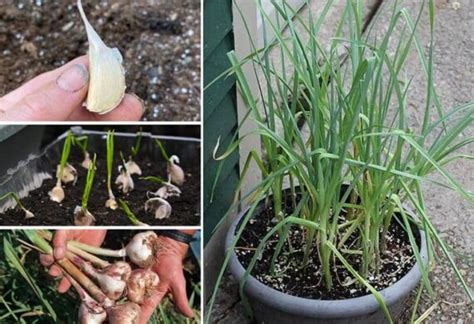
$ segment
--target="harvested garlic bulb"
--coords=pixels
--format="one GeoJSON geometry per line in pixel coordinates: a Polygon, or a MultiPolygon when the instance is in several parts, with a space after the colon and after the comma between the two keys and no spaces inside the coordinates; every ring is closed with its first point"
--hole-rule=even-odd
{"type": "Polygon", "coordinates": [[[106,114],[118,106],[124,97],[126,88],[125,79],[125,72],[122,64],[123,58],[117,48],[110,48],[105,44],[89,22],[84,12],[82,5],[81,0],[77,0],[77,5],[86,29],[89,43],[89,63],[90,79],[86,107],[89,111],[100,114],[106,114]]]}

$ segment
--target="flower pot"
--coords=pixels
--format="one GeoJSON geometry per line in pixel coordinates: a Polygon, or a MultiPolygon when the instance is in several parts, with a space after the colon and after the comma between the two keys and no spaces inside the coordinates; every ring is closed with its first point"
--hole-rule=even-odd
{"type": "MultiPolygon", "coordinates": [[[[286,294],[264,285],[253,276],[249,276],[245,284],[244,291],[252,308],[254,317],[257,323],[296,323],[300,324],[309,323],[365,323],[387,323],[384,314],[374,296],[370,294],[361,297],[338,300],[321,300],[302,298],[286,294]]],[[[420,269],[417,262],[407,274],[394,284],[380,291],[393,319],[398,318],[405,308],[405,301],[419,282],[421,277],[420,269]]],[[[229,267],[231,274],[240,282],[246,272],[234,250],[230,258],[229,267]]],[[[233,222],[227,233],[225,243],[226,251],[230,248],[234,240],[237,226],[248,210],[248,208],[240,213],[233,222]]],[[[420,255],[425,265],[427,261],[426,239],[424,232],[420,230],[420,255]]]]}
{"type": "MultiPolygon", "coordinates": [[[[198,225],[200,210],[200,164],[200,140],[193,138],[162,136],[158,136],[143,132],[140,150],[137,160],[138,164],[144,161],[142,165],[143,176],[155,175],[166,178],[166,163],[160,150],[155,143],[155,139],[159,138],[168,152],[179,156],[183,170],[189,175],[182,189],[182,197],[169,199],[175,212],[168,218],[161,220],[155,220],[153,216],[148,220],[142,220],[153,225],[198,225]],[[159,170],[163,174],[156,174],[159,170]]],[[[47,146],[38,155],[32,154],[26,159],[19,162],[15,167],[8,170],[0,179],[0,196],[10,192],[16,193],[24,201],[30,199],[25,207],[35,213],[35,204],[41,204],[45,205],[50,202],[46,193],[54,187],[56,166],[60,159],[65,139],[68,134],[64,133],[47,146]],[[40,195],[42,199],[33,199],[32,194],[40,195]]],[[[75,160],[75,166],[80,176],[77,184],[64,186],[65,190],[71,191],[75,198],[68,201],[64,200],[58,207],[65,208],[63,217],[48,216],[44,213],[30,219],[25,219],[21,216],[9,217],[1,214],[20,211],[12,209],[15,205],[15,201],[11,199],[0,201],[0,225],[73,225],[73,208],[80,203],[84,185],[80,183],[84,178],[87,171],[75,160]]],[[[93,188],[90,200],[91,211],[104,208],[106,198],[99,197],[98,193],[106,195],[105,174],[106,132],[85,130],[80,127],[74,127],[70,130],[75,136],[88,136],[88,152],[97,152],[97,161],[102,160],[101,164],[97,166],[97,170],[94,185],[100,188],[94,192],[93,188]]],[[[139,218],[144,217],[143,202],[147,199],[146,191],[157,191],[159,185],[145,180],[141,180],[139,176],[135,176],[135,191],[122,197],[131,204],[136,203],[138,207],[133,210],[139,218]]],[[[117,167],[120,162],[118,154],[121,150],[127,159],[131,148],[135,143],[137,134],[115,132],[114,137],[115,154],[112,180],[113,182],[118,174],[117,167]]],[[[104,218],[98,220],[97,225],[131,225],[129,221],[121,210],[117,209],[104,218]]],[[[70,159],[83,159],[83,155],[78,148],[72,147],[70,159]]],[[[115,186],[115,196],[120,199],[118,190],[115,186]]]]}

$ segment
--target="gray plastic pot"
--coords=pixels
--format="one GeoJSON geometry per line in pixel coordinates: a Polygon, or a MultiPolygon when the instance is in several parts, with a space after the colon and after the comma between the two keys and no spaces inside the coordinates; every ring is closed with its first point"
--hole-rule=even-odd
{"type": "MultiPolygon", "coordinates": [[[[319,300],[302,298],[288,295],[264,285],[252,276],[249,276],[245,284],[244,291],[253,310],[253,314],[257,323],[275,324],[298,323],[296,324],[317,323],[331,324],[336,323],[348,323],[352,324],[361,323],[388,323],[375,298],[371,295],[341,300],[319,300]]],[[[405,308],[406,299],[422,278],[418,262],[406,275],[393,285],[380,291],[393,319],[398,318],[405,308]]],[[[229,268],[232,275],[240,282],[245,273],[245,269],[239,261],[234,251],[230,258],[229,268]]],[[[226,236],[225,246],[227,251],[234,241],[237,226],[248,209],[240,213],[231,225],[226,236]]],[[[424,231],[420,231],[421,245],[420,253],[423,263],[426,264],[427,260],[426,240],[424,231]]]]}

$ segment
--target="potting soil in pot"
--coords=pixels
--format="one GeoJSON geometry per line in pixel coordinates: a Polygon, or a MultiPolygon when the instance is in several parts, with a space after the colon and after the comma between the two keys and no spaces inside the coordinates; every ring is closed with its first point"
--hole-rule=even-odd
{"type": "MultiPolygon", "coordinates": [[[[340,262],[336,262],[336,267],[332,269],[333,288],[330,292],[325,289],[322,280],[322,271],[316,248],[311,253],[307,266],[302,268],[304,251],[304,231],[298,226],[294,225],[291,229],[283,248],[275,264],[275,277],[270,274],[271,261],[279,238],[277,233],[269,240],[265,246],[262,258],[257,261],[251,275],[267,286],[287,294],[303,298],[327,300],[335,300],[359,297],[370,294],[367,288],[359,284],[340,262]],[[291,241],[291,250],[288,242],[291,241]]],[[[398,222],[394,219],[389,229],[387,237],[387,249],[381,257],[381,268],[378,276],[374,273],[368,278],[368,282],[377,290],[381,290],[395,283],[407,273],[413,267],[416,262],[407,234],[398,222]]],[[[236,246],[236,254],[243,267],[247,268],[261,240],[275,225],[273,221],[274,213],[270,202],[267,206],[263,206],[248,223],[236,246]]],[[[362,255],[342,254],[355,270],[360,269],[362,255]]],[[[420,242],[419,233],[415,230],[413,231],[419,247],[420,242]]],[[[353,234],[345,244],[350,245],[356,238],[353,234]]],[[[287,214],[291,214],[291,207],[287,206],[286,210],[287,214]]]]}
{"type": "MultiPolygon", "coordinates": [[[[112,189],[116,198],[126,201],[131,210],[141,222],[151,225],[198,225],[200,218],[200,163],[191,163],[183,168],[185,175],[185,182],[180,188],[182,192],[180,197],[173,197],[166,199],[172,207],[171,217],[164,219],[155,219],[153,214],[145,213],[144,206],[147,196],[147,192],[155,192],[162,185],[139,178],[149,176],[156,176],[167,180],[165,159],[156,162],[144,154],[139,154],[135,160],[142,169],[142,176],[132,175],[136,189],[124,195],[114,183],[118,173],[117,169],[120,161],[118,150],[115,151],[112,181],[112,189]]],[[[76,206],[81,205],[82,197],[87,171],[80,165],[83,160],[82,153],[73,148],[68,162],[73,165],[78,172],[78,179],[75,185],[71,183],[64,185],[65,199],[59,204],[50,200],[48,193],[56,184],[55,177],[44,181],[42,187],[31,192],[28,197],[21,199],[24,206],[35,214],[35,218],[25,219],[23,211],[19,208],[11,209],[0,215],[0,225],[74,225],[73,212],[76,206]]],[[[96,217],[96,225],[132,225],[122,209],[111,210],[105,207],[105,203],[108,198],[106,183],[107,170],[105,152],[97,152],[97,169],[87,209],[96,217]]],[[[92,157],[94,152],[90,152],[92,157]]],[[[55,165],[51,169],[56,169],[55,165]]]]}

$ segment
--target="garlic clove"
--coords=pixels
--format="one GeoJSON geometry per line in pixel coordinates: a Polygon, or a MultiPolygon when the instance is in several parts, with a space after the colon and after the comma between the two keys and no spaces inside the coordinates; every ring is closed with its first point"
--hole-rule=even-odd
{"type": "Polygon", "coordinates": [[[47,194],[49,195],[51,200],[55,202],[60,203],[64,200],[65,196],[65,194],[63,188],[62,189],[61,185],[57,185],[47,194]]]}
{"type": "Polygon", "coordinates": [[[155,193],[149,193],[152,195],[156,197],[157,196],[163,199],[167,199],[170,197],[179,197],[181,194],[181,190],[176,186],[170,183],[166,184],[158,189],[155,193]]]}
{"type": "Polygon", "coordinates": [[[84,211],[81,206],[76,206],[74,210],[74,222],[76,226],[89,226],[94,225],[96,220],[94,216],[88,211],[86,210],[84,211]]]}
{"type": "MultiPolygon", "coordinates": [[[[66,165],[64,167],[63,172],[61,176],[61,182],[65,184],[72,182],[75,184],[77,180],[77,171],[73,166],[68,163],[66,163],[66,165]]],[[[59,176],[60,168],[60,167],[58,164],[57,171],[57,177],[59,176]]]]}
{"type": "Polygon", "coordinates": [[[81,0],[77,0],[77,4],[80,14],[85,26],[89,43],[89,67],[90,77],[88,93],[86,104],[87,110],[100,114],[106,114],[118,106],[124,97],[126,88],[125,79],[125,71],[122,65],[123,59],[118,49],[114,48],[110,48],[105,44],[89,22],[84,12],[82,5],[81,0]]]}
{"type": "Polygon", "coordinates": [[[34,213],[33,213],[30,211],[26,209],[24,209],[25,215],[25,219],[33,218],[35,217],[34,213]]]}
{"type": "Polygon", "coordinates": [[[82,163],[81,164],[82,167],[86,169],[88,169],[90,168],[92,164],[92,160],[90,158],[90,154],[87,152],[85,152],[84,155],[84,159],[82,163]]]}
{"type": "Polygon", "coordinates": [[[116,200],[114,199],[108,199],[105,204],[106,207],[110,209],[115,210],[118,208],[118,204],[116,200]]]}
{"type": "Polygon", "coordinates": [[[126,164],[126,168],[127,168],[130,174],[131,175],[135,174],[140,175],[142,175],[142,172],[140,168],[137,163],[130,159],[126,164]]]}
{"type": "Polygon", "coordinates": [[[169,181],[174,183],[179,186],[180,186],[184,183],[185,179],[185,175],[183,170],[182,169],[178,164],[179,164],[179,159],[176,155],[172,155],[174,156],[171,156],[167,166],[167,170],[169,179],[169,181]]]}
{"type": "Polygon", "coordinates": [[[145,204],[145,211],[147,212],[149,211],[154,213],[155,215],[155,219],[163,219],[167,218],[171,215],[172,209],[171,205],[165,200],[161,198],[157,197],[156,198],[152,198],[146,201],[145,204]]]}
{"type": "Polygon", "coordinates": [[[125,194],[134,189],[134,182],[130,174],[127,169],[122,167],[123,166],[119,166],[118,171],[119,169],[119,175],[116,179],[115,184],[119,186],[117,187],[125,194]]]}

